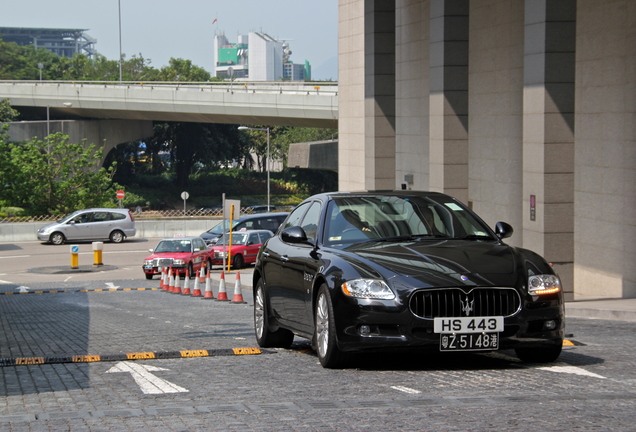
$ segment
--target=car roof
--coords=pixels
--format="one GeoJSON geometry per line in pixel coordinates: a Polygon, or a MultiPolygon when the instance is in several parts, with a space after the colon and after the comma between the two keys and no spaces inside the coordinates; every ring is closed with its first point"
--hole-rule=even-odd
{"type": "Polygon", "coordinates": [[[242,221],[257,218],[266,218],[274,216],[286,216],[290,213],[288,212],[271,212],[267,213],[261,213],[245,215],[241,216],[237,221],[242,221]]]}
{"type": "Polygon", "coordinates": [[[129,209],[125,208],[89,208],[85,209],[80,209],[73,212],[92,211],[102,211],[121,212],[129,212],[129,209]]]}
{"type": "MultiPolygon", "coordinates": [[[[271,234],[273,233],[269,230],[260,229],[256,230],[246,230],[232,231],[232,234],[238,234],[236,233],[242,234],[261,233],[266,233],[271,234]]],[[[229,231],[225,232],[227,233],[231,232],[229,231]]]]}
{"type": "Polygon", "coordinates": [[[197,239],[204,240],[200,237],[198,236],[186,236],[182,237],[176,237],[164,238],[159,241],[172,241],[176,240],[180,241],[185,240],[192,240],[197,239]]]}

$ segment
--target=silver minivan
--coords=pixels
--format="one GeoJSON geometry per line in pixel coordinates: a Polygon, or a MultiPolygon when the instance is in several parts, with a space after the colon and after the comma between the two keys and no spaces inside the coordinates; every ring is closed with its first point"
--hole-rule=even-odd
{"type": "Polygon", "coordinates": [[[39,229],[37,236],[39,240],[59,245],[67,241],[80,240],[109,240],[114,243],[120,243],[127,237],[133,237],[136,233],[134,219],[129,209],[96,208],[77,211],[56,222],[47,225],[39,229]]]}

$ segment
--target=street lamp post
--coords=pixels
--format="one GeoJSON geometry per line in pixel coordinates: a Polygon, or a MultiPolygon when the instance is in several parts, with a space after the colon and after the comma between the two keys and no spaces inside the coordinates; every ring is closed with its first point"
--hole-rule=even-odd
{"type": "Polygon", "coordinates": [[[252,130],[267,131],[267,148],[266,161],[267,183],[267,211],[270,212],[270,152],[270,127],[264,128],[256,128],[244,126],[239,126],[237,130],[252,130]]]}
{"type": "Polygon", "coordinates": [[[122,46],[121,25],[121,0],[118,0],[119,25],[119,82],[122,83],[123,79],[122,66],[123,68],[122,61],[122,46]]]}

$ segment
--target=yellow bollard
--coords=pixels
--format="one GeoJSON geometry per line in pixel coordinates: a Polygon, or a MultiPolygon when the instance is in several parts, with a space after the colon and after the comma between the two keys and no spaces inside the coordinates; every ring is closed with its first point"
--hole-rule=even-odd
{"type": "Polygon", "coordinates": [[[103,248],[103,242],[94,242],[92,243],[93,251],[93,257],[94,259],[93,266],[97,267],[98,266],[103,266],[102,254],[103,248]]]}
{"type": "Polygon", "coordinates": [[[79,267],[79,257],[78,259],[79,251],[79,246],[77,245],[71,245],[70,249],[71,255],[71,269],[78,269],[79,267]]]}

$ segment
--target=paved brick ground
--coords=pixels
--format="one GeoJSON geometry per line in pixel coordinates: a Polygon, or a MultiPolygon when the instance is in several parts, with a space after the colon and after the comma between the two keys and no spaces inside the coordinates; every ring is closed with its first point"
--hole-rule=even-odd
{"type": "MultiPolygon", "coordinates": [[[[137,360],[126,363],[163,369],[149,373],[188,391],[170,393],[144,394],[129,373],[108,373],[119,361],[1,366],[0,372],[0,430],[70,430],[119,431],[123,430],[316,431],[385,431],[389,430],[508,431],[634,430],[636,419],[636,359],[633,341],[636,323],[571,318],[566,325],[571,340],[581,344],[566,349],[556,365],[523,365],[509,352],[455,356],[377,354],[358,357],[355,367],[339,370],[323,370],[306,340],[298,339],[290,350],[273,350],[257,355],[221,355],[204,357],[137,360]]],[[[72,292],[15,295],[0,295],[0,358],[60,357],[79,355],[114,355],[254,347],[251,293],[242,291],[247,304],[234,304],[147,290],[103,291],[104,282],[39,284],[31,290],[66,290],[72,292]]],[[[112,281],[121,288],[157,288],[158,281],[112,281]]],[[[0,292],[15,292],[15,287],[4,287],[0,292]]]]}

